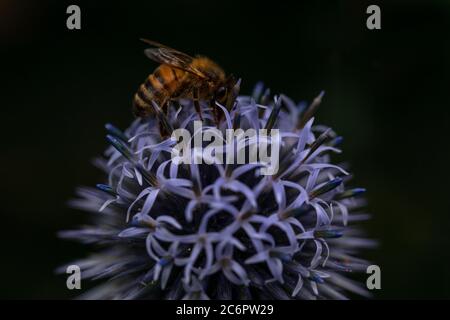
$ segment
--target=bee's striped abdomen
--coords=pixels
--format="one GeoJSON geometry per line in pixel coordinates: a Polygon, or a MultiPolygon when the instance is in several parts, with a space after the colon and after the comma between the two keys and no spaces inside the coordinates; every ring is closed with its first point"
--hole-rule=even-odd
{"type": "Polygon", "coordinates": [[[176,91],[180,84],[180,81],[183,80],[184,72],[180,70],[172,68],[167,65],[162,65],[156,69],[152,76],[153,76],[152,82],[158,81],[162,86],[167,92],[171,95],[176,91]]]}
{"type": "Polygon", "coordinates": [[[149,115],[153,112],[153,108],[152,100],[162,108],[166,108],[166,103],[177,91],[184,76],[184,71],[172,68],[170,66],[163,64],[158,67],[154,72],[155,73],[149,75],[144,83],[140,87],[134,98],[134,111],[137,116],[145,117],[149,115]]]}

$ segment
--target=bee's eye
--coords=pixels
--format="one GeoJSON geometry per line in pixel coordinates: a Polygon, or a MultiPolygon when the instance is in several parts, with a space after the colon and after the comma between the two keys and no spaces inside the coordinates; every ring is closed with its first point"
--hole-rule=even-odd
{"type": "Polygon", "coordinates": [[[219,88],[216,94],[216,97],[219,99],[223,98],[226,94],[226,90],[227,92],[226,88],[222,87],[220,88],[219,88]]]}

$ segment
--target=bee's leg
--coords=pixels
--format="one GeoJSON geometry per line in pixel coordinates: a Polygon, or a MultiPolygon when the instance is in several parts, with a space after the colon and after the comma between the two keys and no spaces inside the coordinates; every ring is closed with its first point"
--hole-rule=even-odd
{"type": "Polygon", "coordinates": [[[182,107],[182,106],[178,97],[172,97],[170,100],[170,102],[172,105],[174,109],[175,113],[177,113],[182,107]]]}
{"type": "Polygon", "coordinates": [[[219,124],[220,120],[220,118],[221,112],[220,114],[219,109],[216,105],[216,98],[214,97],[212,97],[209,102],[210,108],[212,110],[215,123],[217,124],[215,125],[219,124]]]}
{"type": "Polygon", "coordinates": [[[167,115],[169,114],[170,102],[170,98],[167,98],[161,102],[161,106],[160,106],[164,114],[167,115]]]}
{"type": "Polygon", "coordinates": [[[153,108],[154,106],[155,113],[159,123],[159,127],[160,135],[165,138],[171,135],[173,131],[173,130],[172,126],[171,126],[167,116],[167,111],[169,100],[165,100],[161,103],[161,107],[155,103],[154,102],[153,108]]]}
{"type": "Polygon", "coordinates": [[[163,112],[161,112],[158,114],[159,124],[159,129],[161,137],[166,138],[170,136],[172,134],[173,130],[173,129],[168,120],[166,116],[163,112]]]}
{"type": "Polygon", "coordinates": [[[195,87],[197,88],[193,88],[193,98],[194,106],[196,111],[199,115],[200,118],[203,122],[203,118],[200,104],[199,97],[199,88],[195,87]]]}
{"type": "Polygon", "coordinates": [[[169,114],[171,105],[170,104],[171,98],[172,98],[170,94],[166,92],[162,91],[157,93],[159,94],[158,105],[158,106],[162,112],[166,115],[168,115],[169,114]]]}

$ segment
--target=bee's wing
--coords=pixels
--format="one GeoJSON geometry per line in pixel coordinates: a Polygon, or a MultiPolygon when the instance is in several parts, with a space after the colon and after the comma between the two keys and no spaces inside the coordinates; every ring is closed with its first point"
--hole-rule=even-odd
{"type": "Polygon", "coordinates": [[[155,48],[150,48],[145,50],[144,52],[148,58],[162,64],[166,64],[193,74],[201,78],[207,79],[207,76],[199,70],[191,66],[191,63],[194,58],[186,54],[166,46],[150,40],[142,39],[141,40],[151,45],[155,46],[155,48]]]}

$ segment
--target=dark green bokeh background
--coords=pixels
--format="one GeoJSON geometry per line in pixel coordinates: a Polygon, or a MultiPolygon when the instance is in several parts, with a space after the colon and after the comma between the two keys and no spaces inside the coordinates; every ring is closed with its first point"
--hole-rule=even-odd
{"type": "Polygon", "coordinates": [[[103,125],[109,121],[124,129],[132,119],[129,102],[137,87],[156,65],[144,57],[140,36],[155,39],[189,53],[201,53],[216,59],[225,69],[243,78],[243,92],[250,92],[255,81],[262,80],[276,93],[282,92],[297,100],[310,100],[323,88],[327,94],[318,113],[318,121],[331,126],[345,137],[344,158],[351,162],[356,185],[367,187],[373,220],[366,224],[370,237],[381,239],[381,248],[366,254],[382,268],[382,290],[376,293],[377,298],[450,298],[450,217],[448,181],[449,146],[450,4],[446,1],[297,1],[291,3],[278,1],[130,1],[117,3],[106,1],[27,1],[5,0],[0,2],[1,97],[1,156],[0,160],[1,230],[0,296],[6,298],[65,298],[75,296],[65,288],[65,278],[53,274],[59,264],[84,255],[88,251],[82,246],[58,240],[55,235],[57,230],[71,228],[86,221],[87,216],[65,206],[79,184],[94,185],[102,176],[89,162],[106,147],[103,125]],[[368,31],[365,25],[367,4],[379,4],[382,11],[382,31],[368,31]],[[79,3],[82,11],[82,31],[66,30],[66,6],[79,3]]]}

